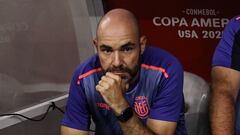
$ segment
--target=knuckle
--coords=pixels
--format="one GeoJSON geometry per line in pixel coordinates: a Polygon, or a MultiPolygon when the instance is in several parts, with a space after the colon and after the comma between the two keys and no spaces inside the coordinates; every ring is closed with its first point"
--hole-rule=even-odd
{"type": "Polygon", "coordinates": [[[108,81],[110,82],[109,83],[112,85],[116,82],[114,81],[116,80],[112,79],[108,81]]]}
{"type": "Polygon", "coordinates": [[[116,76],[116,81],[120,81],[121,79],[121,77],[120,76],[116,76]]]}
{"type": "Polygon", "coordinates": [[[106,78],[106,76],[102,76],[101,79],[101,80],[105,80],[106,78]]]}
{"type": "Polygon", "coordinates": [[[106,84],[105,89],[109,89],[110,87],[110,85],[108,84],[106,84]]]}
{"type": "Polygon", "coordinates": [[[102,90],[101,86],[97,85],[96,88],[97,91],[101,93],[102,91],[102,90]]]}

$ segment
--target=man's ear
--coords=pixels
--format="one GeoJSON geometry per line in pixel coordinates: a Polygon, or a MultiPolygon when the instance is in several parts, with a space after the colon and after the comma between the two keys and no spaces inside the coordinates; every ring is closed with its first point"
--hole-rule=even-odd
{"type": "Polygon", "coordinates": [[[147,40],[146,35],[145,37],[144,35],[140,37],[140,44],[141,54],[143,54],[147,40]]]}
{"type": "Polygon", "coordinates": [[[95,39],[93,39],[93,43],[97,50],[97,40],[95,39]]]}

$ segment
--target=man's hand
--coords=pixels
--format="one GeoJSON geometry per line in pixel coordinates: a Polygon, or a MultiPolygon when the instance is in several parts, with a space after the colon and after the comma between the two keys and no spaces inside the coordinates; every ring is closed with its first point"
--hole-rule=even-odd
{"type": "Polygon", "coordinates": [[[126,100],[123,95],[124,93],[128,88],[128,84],[125,83],[125,82],[120,76],[110,72],[107,72],[105,76],[103,76],[96,87],[96,90],[100,92],[100,93],[103,97],[105,101],[113,110],[116,114],[120,114],[128,105],[127,101],[126,100]]]}

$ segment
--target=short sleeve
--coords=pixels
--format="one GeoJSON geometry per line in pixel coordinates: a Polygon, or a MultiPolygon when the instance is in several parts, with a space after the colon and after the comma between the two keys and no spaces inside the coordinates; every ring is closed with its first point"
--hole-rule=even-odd
{"type": "Polygon", "coordinates": [[[75,73],[70,85],[69,95],[67,103],[65,110],[65,113],[62,121],[61,124],[68,127],[80,130],[84,130],[85,131],[89,130],[90,122],[90,118],[88,109],[87,104],[86,95],[85,97],[84,89],[81,82],[80,82],[79,86],[77,83],[78,79],[78,75],[79,74],[75,73]]]}
{"type": "Polygon", "coordinates": [[[154,97],[152,106],[150,110],[150,118],[155,119],[167,121],[172,121],[177,122],[179,119],[183,110],[184,105],[183,90],[183,70],[181,65],[177,60],[171,64],[166,71],[168,74],[168,78],[163,78],[159,85],[160,86],[158,91],[155,97],[154,97]]]}
{"type": "Polygon", "coordinates": [[[212,66],[221,66],[234,69],[240,71],[240,29],[240,21],[234,18],[230,20],[230,21],[225,28],[223,32],[222,37],[217,46],[214,53],[212,61],[212,66]]]}

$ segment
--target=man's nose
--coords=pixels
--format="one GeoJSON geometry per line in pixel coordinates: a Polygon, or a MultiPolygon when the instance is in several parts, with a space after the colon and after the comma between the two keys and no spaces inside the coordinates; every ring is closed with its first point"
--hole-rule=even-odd
{"type": "Polygon", "coordinates": [[[113,62],[113,66],[117,67],[121,65],[122,64],[122,60],[121,56],[117,50],[115,53],[114,51],[113,62]]]}

